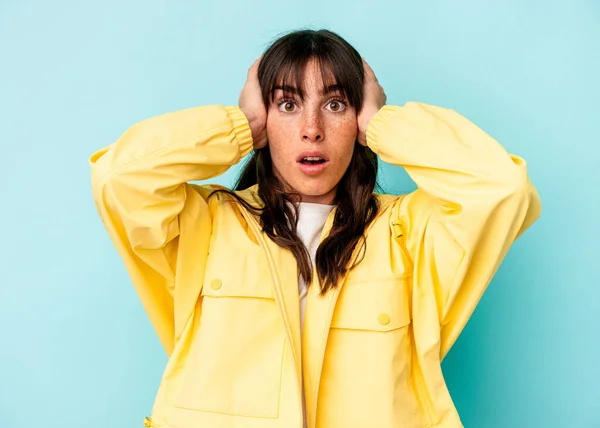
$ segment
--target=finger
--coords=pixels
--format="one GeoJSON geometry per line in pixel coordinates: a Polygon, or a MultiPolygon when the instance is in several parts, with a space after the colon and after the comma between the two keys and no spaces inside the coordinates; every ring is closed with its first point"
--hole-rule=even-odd
{"type": "Polygon", "coordinates": [[[369,76],[369,77],[373,76],[374,78],[374,73],[372,69],[369,65],[364,58],[362,58],[363,66],[363,67],[365,71],[365,75],[369,76]]]}
{"type": "Polygon", "coordinates": [[[365,80],[367,81],[371,81],[377,83],[378,83],[378,80],[373,70],[369,65],[363,58],[363,64],[365,72],[365,80]]]}
{"type": "Polygon", "coordinates": [[[248,71],[248,75],[257,74],[259,65],[263,57],[263,55],[262,55],[257,59],[255,60],[251,66],[248,71]]]}

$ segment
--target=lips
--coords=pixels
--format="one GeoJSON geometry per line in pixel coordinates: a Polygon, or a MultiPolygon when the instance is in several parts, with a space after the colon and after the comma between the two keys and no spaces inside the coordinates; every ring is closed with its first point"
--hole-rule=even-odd
{"type": "Polygon", "coordinates": [[[326,162],[325,159],[324,159],[320,157],[305,157],[300,160],[300,163],[307,164],[318,164],[326,162]]]}
{"type": "Polygon", "coordinates": [[[328,158],[321,152],[317,151],[308,151],[303,153],[297,158],[297,162],[308,164],[314,164],[327,162],[328,158]]]}
{"type": "Polygon", "coordinates": [[[297,158],[297,162],[301,171],[307,175],[317,175],[324,171],[327,167],[329,163],[328,159],[323,153],[316,151],[312,151],[310,152],[304,152],[297,158]]]}

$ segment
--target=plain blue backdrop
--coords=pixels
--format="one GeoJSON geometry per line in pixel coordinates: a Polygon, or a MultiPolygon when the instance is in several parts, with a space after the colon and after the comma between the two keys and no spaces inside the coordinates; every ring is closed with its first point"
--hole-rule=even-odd
{"type": "MultiPolygon", "coordinates": [[[[279,33],[303,27],[331,28],[352,43],[373,67],[392,104],[419,101],[455,108],[486,130],[510,151],[524,156],[543,200],[543,217],[513,246],[468,326],[443,365],[447,381],[466,428],[600,428],[600,172],[600,140],[597,131],[600,120],[600,5],[599,1],[457,0],[415,1],[227,1],[105,0],[100,2],[21,0],[0,0],[0,221],[4,243],[0,250],[0,425],[7,428],[136,427],[149,412],[167,359],[129,281],[123,265],[102,227],[91,198],[87,158],[93,151],[114,141],[126,128],[145,117],[202,104],[235,104],[250,65],[279,33]]],[[[380,180],[389,192],[410,192],[414,185],[400,168],[385,166],[380,180]]],[[[236,169],[216,181],[231,186],[236,169]]]]}

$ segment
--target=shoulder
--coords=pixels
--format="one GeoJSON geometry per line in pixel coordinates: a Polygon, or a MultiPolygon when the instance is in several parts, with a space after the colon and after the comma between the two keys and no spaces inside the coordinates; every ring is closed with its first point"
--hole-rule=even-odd
{"type": "Polygon", "coordinates": [[[373,193],[378,203],[379,208],[380,212],[382,210],[390,209],[399,204],[408,194],[392,195],[394,194],[385,194],[373,193]]]}
{"type": "Polygon", "coordinates": [[[264,205],[258,194],[257,185],[244,190],[233,190],[227,187],[221,185],[215,184],[198,185],[189,183],[189,190],[199,194],[208,206],[213,216],[222,210],[239,212],[246,211],[255,216],[257,211],[261,209],[264,205]]]}

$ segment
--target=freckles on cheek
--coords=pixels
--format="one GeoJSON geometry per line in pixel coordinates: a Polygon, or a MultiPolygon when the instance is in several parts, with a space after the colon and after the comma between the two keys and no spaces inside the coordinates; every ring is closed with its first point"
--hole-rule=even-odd
{"type": "Polygon", "coordinates": [[[352,138],[352,136],[356,136],[358,132],[358,126],[355,115],[348,115],[339,122],[336,125],[332,130],[335,135],[339,138],[352,138]]]}
{"type": "Polygon", "coordinates": [[[282,149],[288,142],[293,140],[293,137],[295,133],[295,129],[294,124],[289,121],[281,120],[279,118],[275,118],[271,120],[267,120],[267,124],[266,129],[267,133],[267,137],[270,145],[278,146],[282,149]]]}

